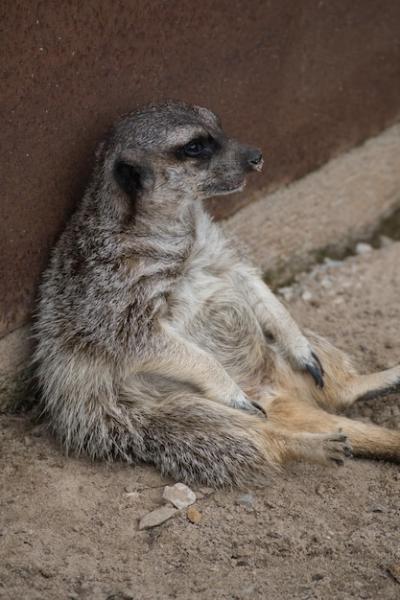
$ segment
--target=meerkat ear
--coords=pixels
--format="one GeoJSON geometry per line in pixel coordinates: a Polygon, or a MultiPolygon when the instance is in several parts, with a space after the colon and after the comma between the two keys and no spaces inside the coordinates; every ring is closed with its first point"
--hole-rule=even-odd
{"type": "Polygon", "coordinates": [[[216,125],[221,128],[222,127],[220,118],[214,113],[208,109],[207,108],[196,105],[194,107],[197,111],[200,116],[207,122],[211,123],[213,125],[217,124],[216,125]]]}
{"type": "Polygon", "coordinates": [[[119,186],[125,193],[131,197],[137,197],[135,196],[144,189],[144,181],[146,177],[146,169],[140,165],[127,162],[121,159],[117,159],[114,164],[113,174],[116,181],[119,186]]]}

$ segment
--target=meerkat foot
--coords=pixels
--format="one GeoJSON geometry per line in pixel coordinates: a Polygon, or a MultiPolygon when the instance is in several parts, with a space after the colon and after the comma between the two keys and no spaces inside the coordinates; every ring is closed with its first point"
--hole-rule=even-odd
{"type": "Polygon", "coordinates": [[[338,432],[333,434],[328,434],[323,442],[324,451],[326,456],[327,460],[335,463],[339,465],[343,465],[345,458],[352,458],[352,449],[351,444],[349,440],[346,435],[341,432],[338,432]]]}
{"type": "Polygon", "coordinates": [[[315,462],[322,464],[330,464],[334,463],[338,465],[343,465],[346,458],[352,457],[352,448],[349,440],[345,434],[340,431],[328,433],[318,433],[304,434],[300,443],[300,458],[315,462]]]}
{"type": "Polygon", "coordinates": [[[347,436],[340,431],[326,434],[321,434],[322,458],[324,463],[335,463],[338,465],[343,465],[345,458],[352,458],[352,449],[351,444],[347,436]]]}

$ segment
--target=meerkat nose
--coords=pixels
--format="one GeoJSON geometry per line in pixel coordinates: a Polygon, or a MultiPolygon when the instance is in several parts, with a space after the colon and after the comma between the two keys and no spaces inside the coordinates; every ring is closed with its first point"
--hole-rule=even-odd
{"type": "Polygon", "coordinates": [[[248,165],[253,169],[259,171],[261,171],[263,163],[263,156],[260,150],[256,149],[250,151],[248,156],[247,159],[248,165]]]}

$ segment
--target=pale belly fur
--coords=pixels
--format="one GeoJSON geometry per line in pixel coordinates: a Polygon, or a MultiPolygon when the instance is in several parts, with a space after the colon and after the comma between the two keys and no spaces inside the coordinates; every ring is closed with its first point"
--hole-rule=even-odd
{"type": "MultiPolygon", "coordinates": [[[[222,265],[217,269],[206,252],[199,252],[183,278],[170,293],[168,300],[168,312],[162,317],[169,327],[183,338],[194,343],[214,357],[225,369],[230,376],[248,396],[256,399],[272,392],[271,379],[277,354],[273,343],[267,341],[244,290],[238,288],[233,275],[228,264],[222,265]]],[[[146,398],[150,401],[161,401],[172,394],[202,392],[188,383],[179,382],[173,378],[148,373],[144,375],[137,374],[130,377],[125,383],[131,398],[146,398]]]]}
{"type": "Polygon", "coordinates": [[[273,346],[268,344],[260,325],[243,290],[234,288],[228,272],[224,277],[217,277],[203,270],[185,278],[184,284],[176,290],[172,302],[169,323],[179,334],[192,341],[215,357],[239,386],[249,392],[259,386],[268,379],[268,372],[273,363],[275,354],[273,346]]]}

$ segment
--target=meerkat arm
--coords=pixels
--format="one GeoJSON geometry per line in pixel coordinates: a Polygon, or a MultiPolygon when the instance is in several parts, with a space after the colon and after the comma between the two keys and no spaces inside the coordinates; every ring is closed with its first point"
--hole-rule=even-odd
{"type": "Polygon", "coordinates": [[[145,357],[136,364],[135,373],[151,373],[168,377],[178,381],[189,383],[198,388],[211,400],[255,413],[261,409],[249,400],[244,393],[228,374],[221,364],[211,355],[192,342],[184,338],[167,324],[163,322],[160,333],[155,337],[156,343],[148,349],[145,357]]]}
{"type": "Polygon", "coordinates": [[[273,337],[282,351],[287,357],[294,368],[308,371],[319,387],[323,387],[323,368],[309,341],[304,335],[297,324],[284,306],[257,274],[250,269],[242,268],[238,273],[241,285],[245,287],[249,301],[265,333],[273,337]]]}

